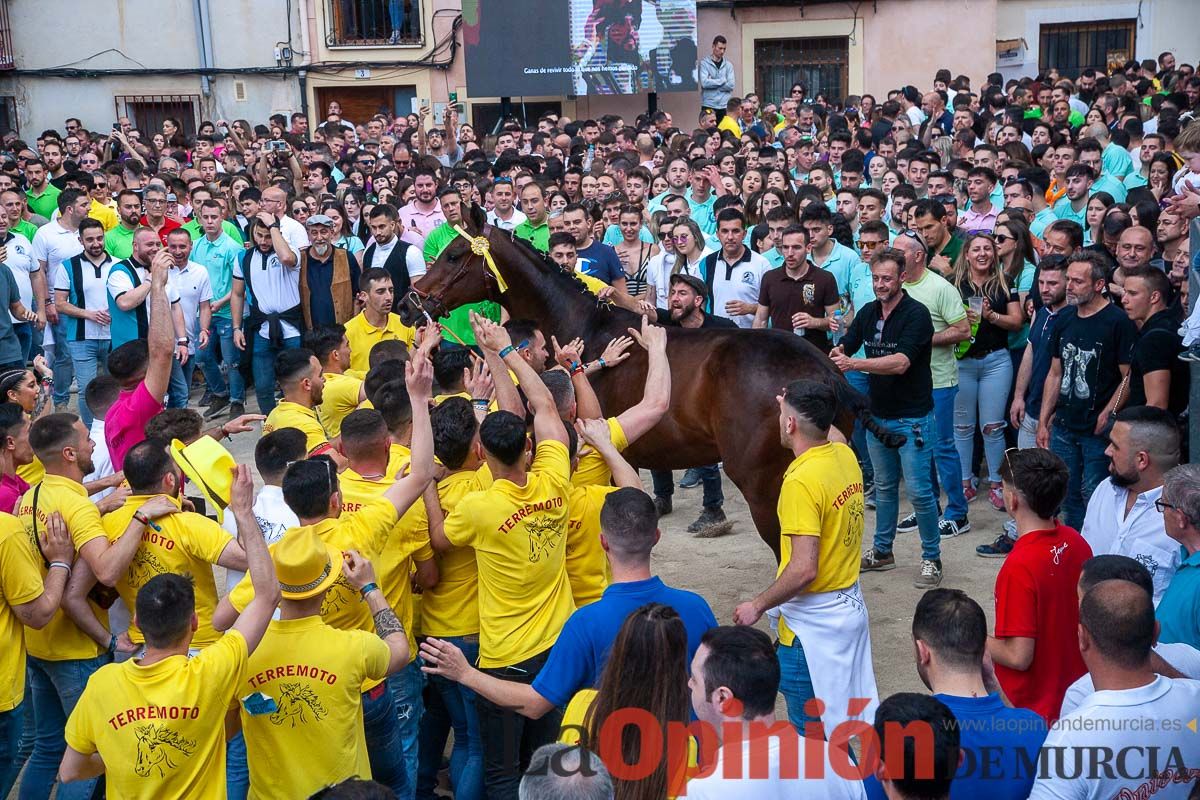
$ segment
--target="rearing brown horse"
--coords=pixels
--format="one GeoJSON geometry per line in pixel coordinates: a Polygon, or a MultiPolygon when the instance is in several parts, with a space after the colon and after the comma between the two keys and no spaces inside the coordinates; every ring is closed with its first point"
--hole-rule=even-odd
{"type": "MultiPolygon", "coordinates": [[[[837,391],[841,407],[835,424],[848,439],[856,417],[888,443],[897,447],[904,439],[879,430],[866,409],[866,399],[851,387],[823,353],[803,338],[778,330],[688,329],[668,327],[668,352],[672,377],[672,396],[668,412],[657,425],[629,448],[625,455],[634,466],[655,469],[677,469],[723,462],[724,470],[744,495],[761,538],[779,555],[779,526],[776,507],[782,476],[793,455],[779,443],[777,396],[786,383],[803,378],[829,383],[837,391]]],[[[459,305],[485,300],[500,302],[513,318],[534,319],[545,336],[565,342],[582,337],[587,359],[596,358],[611,340],[642,324],[639,315],[597,301],[578,278],[571,276],[526,243],[487,224],[481,209],[474,207],[463,227],[474,236],[483,236],[507,288],[503,293],[481,254],[473,253],[469,241],[461,237],[452,242],[414,287],[399,312],[407,324],[420,323],[426,311],[434,318],[459,305]]],[[[645,352],[637,347],[619,368],[601,371],[592,381],[606,414],[619,413],[640,401],[648,364],[645,352]]]]}

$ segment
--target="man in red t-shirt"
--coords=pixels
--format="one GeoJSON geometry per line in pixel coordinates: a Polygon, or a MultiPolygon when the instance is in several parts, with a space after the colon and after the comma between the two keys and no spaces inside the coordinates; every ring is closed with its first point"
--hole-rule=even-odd
{"type": "Polygon", "coordinates": [[[1018,539],[997,576],[995,588],[995,637],[989,637],[987,649],[994,662],[997,679],[1012,705],[1033,710],[1051,724],[1057,719],[1066,689],[1086,671],[1078,646],[1078,609],[1076,589],[1083,563],[1093,555],[1088,544],[1076,530],[1056,523],[1055,516],[1065,497],[1069,471],[1062,459],[1047,449],[1009,450],[1000,468],[1005,506],[1017,525],[1018,539]]]}

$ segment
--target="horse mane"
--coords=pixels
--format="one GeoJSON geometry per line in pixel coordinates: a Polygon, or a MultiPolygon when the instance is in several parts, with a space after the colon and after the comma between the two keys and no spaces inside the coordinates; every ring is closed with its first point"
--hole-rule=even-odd
{"type": "MultiPolygon", "coordinates": [[[[562,276],[570,280],[581,293],[595,297],[587,285],[575,272],[569,273],[564,270],[549,257],[548,253],[544,253],[536,248],[528,241],[515,235],[513,231],[504,231],[513,244],[533,260],[542,273],[562,276]]],[[[603,306],[599,299],[595,298],[597,307],[603,306]]]]}
{"type": "Polygon", "coordinates": [[[195,742],[184,737],[176,731],[164,725],[160,726],[151,724],[144,726],[140,726],[136,729],[136,733],[141,740],[168,744],[190,755],[195,746],[195,742]]]}

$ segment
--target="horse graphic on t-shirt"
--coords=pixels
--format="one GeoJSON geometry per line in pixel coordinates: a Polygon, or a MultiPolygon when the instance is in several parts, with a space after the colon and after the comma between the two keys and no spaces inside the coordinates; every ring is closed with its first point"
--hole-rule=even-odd
{"type": "Polygon", "coordinates": [[[311,714],[314,719],[319,721],[328,713],[318,697],[311,687],[300,683],[282,683],[280,687],[280,697],[278,701],[278,710],[269,718],[274,725],[282,725],[285,721],[289,721],[294,729],[299,724],[306,724],[309,720],[307,715],[311,714]]]}
{"type": "Polygon", "coordinates": [[[191,757],[197,744],[164,725],[150,724],[136,727],[135,732],[137,743],[137,753],[134,772],[141,777],[150,777],[156,770],[159,778],[164,777],[167,770],[175,769],[179,755],[191,757]]]}
{"type": "Polygon", "coordinates": [[[562,538],[562,527],[559,522],[549,519],[534,519],[526,521],[525,526],[529,536],[530,550],[529,559],[531,563],[537,563],[549,552],[553,550],[562,538]]]}

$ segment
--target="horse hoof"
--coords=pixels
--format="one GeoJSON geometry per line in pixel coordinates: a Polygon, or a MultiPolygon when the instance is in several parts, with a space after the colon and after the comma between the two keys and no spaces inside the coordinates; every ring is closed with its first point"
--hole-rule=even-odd
{"type": "Polygon", "coordinates": [[[729,520],[707,526],[694,534],[693,538],[718,538],[732,533],[734,522],[729,520]]]}

